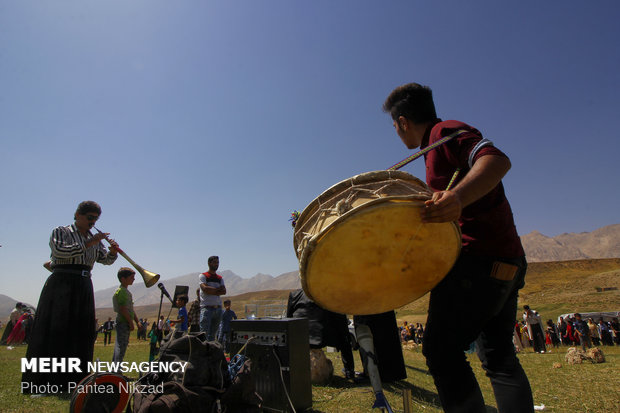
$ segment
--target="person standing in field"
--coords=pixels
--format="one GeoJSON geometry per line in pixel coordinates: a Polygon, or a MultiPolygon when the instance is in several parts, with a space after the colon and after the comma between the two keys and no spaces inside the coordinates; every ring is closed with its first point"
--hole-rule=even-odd
{"type": "Polygon", "coordinates": [[[32,386],[24,391],[30,393],[32,388],[57,384],[62,392],[68,391],[68,383],[73,382],[77,383],[88,374],[87,362],[92,361],[96,336],[95,325],[95,307],[91,273],[93,267],[96,262],[110,266],[117,258],[117,244],[112,239],[108,250],[101,241],[107,238],[109,234],[91,232],[102,211],[100,205],[93,201],[84,201],[79,204],[74,214],[74,224],[56,227],[52,232],[49,242],[51,255],[48,267],[52,272],[43,286],[39,300],[26,354],[26,359],[51,357],[80,358],[80,372],[50,373],[26,371],[22,376],[22,383],[30,383],[32,386]]]}
{"type": "Polygon", "coordinates": [[[529,381],[516,355],[512,339],[516,318],[518,291],[523,287],[527,264],[501,180],[511,166],[510,160],[475,128],[462,122],[453,120],[443,121],[437,117],[431,89],[414,82],[394,89],[387,98],[383,106],[384,111],[390,114],[397,134],[409,149],[422,148],[438,143],[438,147],[425,154],[426,182],[434,192],[421,211],[422,222],[426,224],[458,221],[462,234],[462,247],[460,255],[451,271],[431,292],[427,320],[423,337],[423,350],[429,370],[433,377],[443,409],[447,412],[485,412],[486,408],[479,385],[464,353],[472,342],[476,341],[479,357],[492,385],[499,412],[533,412],[533,400],[529,381]],[[455,322],[454,315],[470,310],[476,315],[463,322],[455,322]]]}
{"type": "Polygon", "coordinates": [[[200,289],[200,303],[201,307],[200,320],[200,331],[207,333],[207,340],[211,341],[215,340],[218,327],[221,321],[222,313],[222,303],[221,296],[226,294],[226,289],[223,278],[217,272],[219,265],[219,257],[215,256],[208,257],[208,264],[209,270],[199,275],[200,289]]]}
{"type": "Polygon", "coordinates": [[[189,332],[200,332],[200,287],[196,291],[197,298],[193,301],[188,312],[189,322],[190,327],[189,328],[189,332]]]}
{"type": "Polygon", "coordinates": [[[224,311],[222,315],[222,319],[220,324],[218,336],[218,340],[224,348],[224,352],[228,352],[228,345],[230,341],[231,329],[231,321],[237,319],[236,313],[231,309],[231,300],[228,299],[223,301],[224,307],[224,311]]]}
{"type": "Polygon", "coordinates": [[[127,267],[123,267],[119,269],[117,276],[121,284],[113,296],[113,302],[114,310],[117,314],[116,323],[116,339],[113,357],[113,362],[122,362],[129,342],[130,334],[139,324],[139,321],[135,312],[134,313],[132,295],[127,288],[134,283],[135,277],[135,271],[127,267]]]}
{"type": "Polygon", "coordinates": [[[104,346],[108,345],[106,344],[111,344],[112,332],[114,328],[114,323],[111,318],[110,316],[107,321],[103,324],[104,342],[104,346]]]}

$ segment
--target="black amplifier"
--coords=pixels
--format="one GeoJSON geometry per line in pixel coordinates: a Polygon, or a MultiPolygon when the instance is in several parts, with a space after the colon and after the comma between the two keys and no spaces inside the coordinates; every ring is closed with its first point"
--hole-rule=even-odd
{"type": "Polygon", "coordinates": [[[276,319],[231,320],[231,333],[230,350],[231,356],[240,352],[252,360],[252,374],[257,392],[263,399],[263,407],[265,411],[286,412],[292,412],[291,404],[298,413],[312,407],[312,392],[310,376],[309,342],[308,331],[308,320],[299,318],[276,319]]]}

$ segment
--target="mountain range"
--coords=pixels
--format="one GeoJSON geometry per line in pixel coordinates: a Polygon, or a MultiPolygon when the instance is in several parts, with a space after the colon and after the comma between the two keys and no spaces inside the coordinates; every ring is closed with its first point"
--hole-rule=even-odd
{"type": "MultiPolygon", "coordinates": [[[[217,273],[222,276],[227,290],[227,296],[239,295],[248,292],[267,290],[287,290],[301,288],[298,271],[288,272],[275,277],[260,273],[251,278],[242,278],[229,270],[225,270],[217,273]]],[[[146,288],[138,273],[135,282],[130,288],[134,301],[134,305],[138,306],[158,303],[161,296],[161,290],[155,286],[146,288]]],[[[170,296],[173,296],[176,286],[185,286],[189,287],[189,297],[192,301],[196,295],[196,290],[199,285],[199,277],[200,273],[196,272],[169,279],[158,281],[164,285],[170,296]]],[[[106,288],[95,292],[95,298],[96,308],[112,307],[112,297],[117,287],[106,288]]],[[[169,301],[164,296],[164,301],[169,301]]]]}
{"type": "Polygon", "coordinates": [[[529,262],[544,262],[589,259],[614,258],[620,257],[620,224],[617,224],[603,227],[591,232],[573,233],[566,233],[553,237],[546,236],[537,231],[534,231],[521,237],[522,242],[529,262]]]}
{"type": "MultiPolygon", "coordinates": [[[[523,235],[521,239],[529,262],[545,262],[610,258],[620,258],[620,223],[600,228],[591,232],[573,233],[565,233],[554,237],[550,237],[536,231],[523,235]]],[[[258,274],[251,278],[242,278],[228,269],[220,272],[224,279],[228,297],[254,291],[273,290],[288,290],[300,288],[299,271],[288,272],[275,277],[265,274],[258,274]]],[[[138,275],[136,281],[131,288],[135,306],[159,303],[161,291],[156,287],[146,288],[138,275]]],[[[160,281],[165,287],[172,296],[176,286],[189,286],[190,299],[194,299],[195,291],[198,287],[198,272],[160,281]]],[[[96,308],[112,307],[111,298],[116,288],[116,286],[95,292],[96,308]]],[[[8,315],[14,307],[16,300],[0,293],[0,315],[8,315]]]]}

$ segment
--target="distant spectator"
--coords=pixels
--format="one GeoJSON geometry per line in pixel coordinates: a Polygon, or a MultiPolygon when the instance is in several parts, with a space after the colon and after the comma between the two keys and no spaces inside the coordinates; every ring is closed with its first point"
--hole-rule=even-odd
{"type": "Polygon", "coordinates": [[[188,297],[185,295],[179,295],[176,300],[176,305],[178,309],[178,319],[170,321],[172,326],[178,324],[177,331],[186,332],[188,331],[188,315],[186,305],[188,301],[188,297]]]}
{"type": "Polygon", "coordinates": [[[535,352],[540,353],[545,353],[545,341],[541,317],[539,316],[537,312],[533,310],[527,305],[522,308],[524,308],[523,319],[526,324],[528,328],[529,335],[535,352]]]}
{"type": "Polygon", "coordinates": [[[589,318],[587,322],[588,327],[590,331],[590,338],[594,346],[599,346],[601,343],[601,337],[600,337],[598,325],[594,322],[592,318],[589,318]]]}
{"type": "Polygon", "coordinates": [[[114,322],[113,322],[111,317],[109,317],[107,321],[103,324],[104,342],[104,346],[108,345],[106,344],[111,344],[112,332],[114,328],[114,322]]]}
{"type": "Polygon", "coordinates": [[[618,318],[613,318],[611,322],[610,323],[610,329],[613,339],[613,340],[616,345],[620,345],[620,324],[618,318]]]}
{"type": "Polygon", "coordinates": [[[32,318],[29,312],[23,312],[13,328],[7,339],[7,344],[12,345],[17,345],[26,342],[26,331],[28,324],[32,322],[32,318]]]}
{"type": "Polygon", "coordinates": [[[599,319],[598,328],[600,337],[602,345],[613,346],[613,341],[610,326],[606,323],[604,322],[602,318],[599,319]]]}
{"type": "Polygon", "coordinates": [[[192,301],[190,308],[188,312],[189,324],[189,332],[200,332],[200,287],[196,291],[197,298],[192,301]]]}
{"type": "Polygon", "coordinates": [[[161,315],[160,318],[157,323],[157,328],[158,342],[160,346],[163,338],[164,332],[165,321],[163,315],[161,315]]]}
{"type": "Polygon", "coordinates": [[[521,335],[521,342],[524,348],[528,347],[532,347],[532,344],[527,327],[524,321],[520,323],[519,324],[518,322],[521,335]]]}
{"type": "Polygon", "coordinates": [[[553,346],[554,348],[559,347],[560,342],[559,335],[557,330],[557,326],[555,325],[551,319],[550,318],[547,322],[546,335],[546,343],[549,345],[553,346]]]}
{"type": "Polygon", "coordinates": [[[559,317],[559,320],[557,324],[557,328],[558,332],[561,342],[565,345],[569,345],[570,341],[567,336],[567,324],[563,317],[559,317]]]}
{"type": "Polygon", "coordinates": [[[576,312],[574,325],[576,332],[576,334],[580,341],[582,348],[585,352],[586,348],[591,348],[592,344],[590,336],[590,330],[586,322],[582,320],[581,314],[576,312]]]}
{"type": "Polygon", "coordinates": [[[515,350],[517,353],[522,351],[523,347],[521,336],[521,329],[518,321],[516,321],[513,330],[513,343],[515,347],[515,350]]]}
{"type": "Polygon", "coordinates": [[[141,317],[136,323],[136,336],[137,340],[140,340],[142,336],[143,321],[141,317]]]}
{"type": "Polygon", "coordinates": [[[141,336],[142,340],[147,340],[148,321],[145,317],[142,321],[142,325],[141,336]]]}
{"type": "Polygon", "coordinates": [[[411,335],[411,331],[410,329],[407,321],[403,321],[403,325],[401,328],[401,337],[402,341],[408,341],[412,339],[411,335]]]}
{"type": "Polygon", "coordinates": [[[170,333],[171,329],[171,320],[168,318],[167,318],[164,323],[163,329],[164,327],[163,333],[164,337],[168,335],[170,333]]]}
{"type": "Polygon", "coordinates": [[[223,345],[225,352],[228,352],[228,345],[230,341],[231,329],[231,321],[237,319],[236,313],[231,309],[231,300],[228,299],[223,301],[224,307],[224,311],[222,315],[222,319],[220,324],[218,337],[218,341],[223,345]]]}
{"type": "Polygon", "coordinates": [[[422,341],[424,333],[424,328],[422,324],[421,323],[417,323],[416,325],[415,334],[415,342],[418,344],[422,344],[422,341]]]}
{"type": "Polygon", "coordinates": [[[17,323],[22,314],[22,302],[17,302],[14,308],[11,312],[9,316],[9,321],[6,326],[5,330],[0,340],[0,344],[5,345],[10,334],[11,334],[14,327],[17,323]]]}
{"type": "Polygon", "coordinates": [[[153,361],[157,355],[157,345],[159,336],[158,331],[157,322],[153,322],[151,329],[148,335],[150,343],[150,346],[149,361],[153,361]]]}
{"type": "Polygon", "coordinates": [[[573,321],[570,317],[566,320],[566,334],[564,335],[563,336],[562,340],[568,345],[572,345],[577,342],[577,338],[575,337],[575,333],[573,321]]]}

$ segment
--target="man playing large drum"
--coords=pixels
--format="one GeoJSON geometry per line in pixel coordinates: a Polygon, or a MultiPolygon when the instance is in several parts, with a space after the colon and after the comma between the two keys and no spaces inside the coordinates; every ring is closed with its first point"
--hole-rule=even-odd
{"type": "Polygon", "coordinates": [[[408,148],[424,148],[457,131],[461,131],[456,137],[425,154],[427,184],[434,192],[431,200],[426,201],[421,218],[424,223],[438,223],[458,220],[462,233],[462,250],[456,263],[447,276],[432,290],[423,342],[423,353],[435,382],[442,405],[446,412],[485,412],[485,405],[478,383],[466,359],[464,351],[476,340],[478,347],[478,355],[491,382],[500,412],[533,412],[533,402],[529,381],[516,356],[512,339],[517,307],[518,290],[523,287],[527,263],[521,243],[515,227],[510,206],[505,196],[501,180],[511,166],[508,157],[482,136],[478,130],[464,123],[452,120],[446,121],[437,118],[430,88],[413,83],[397,87],[384,102],[383,110],[391,115],[396,132],[408,148]],[[465,323],[454,325],[455,315],[465,311],[475,314],[465,323]],[[450,180],[456,176],[448,191],[450,180]]]}

